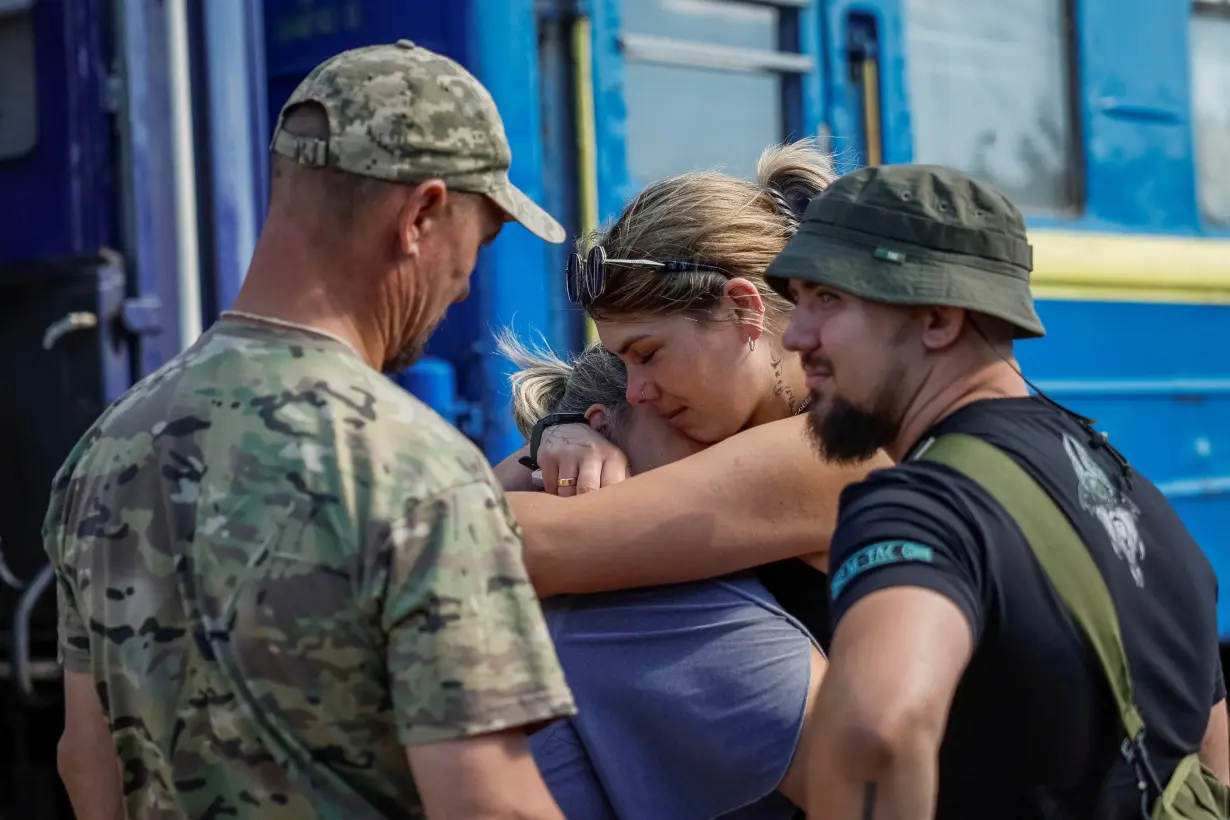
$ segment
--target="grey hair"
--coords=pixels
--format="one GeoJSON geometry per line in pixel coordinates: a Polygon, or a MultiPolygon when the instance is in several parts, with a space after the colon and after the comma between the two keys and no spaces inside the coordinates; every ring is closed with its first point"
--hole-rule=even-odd
{"type": "Polygon", "coordinates": [[[617,424],[619,411],[626,405],[627,376],[624,364],[598,342],[591,343],[568,362],[547,348],[530,348],[507,330],[496,336],[497,349],[519,369],[510,376],[515,424],[524,437],[528,440],[537,421],[549,413],[583,413],[594,404],[603,404],[611,411],[613,423],[617,424]]]}

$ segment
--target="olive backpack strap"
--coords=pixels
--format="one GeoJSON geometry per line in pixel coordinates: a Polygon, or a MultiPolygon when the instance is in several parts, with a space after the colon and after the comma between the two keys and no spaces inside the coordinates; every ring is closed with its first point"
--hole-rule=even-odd
{"type": "MultiPolygon", "coordinates": [[[[1195,754],[1181,766],[1168,786],[1159,782],[1149,762],[1144,745],[1145,724],[1134,702],[1133,687],[1114,603],[1104,580],[1084,543],[1065,514],[1031,476],[1003,451],[979,438],[963,434],[946,434],[923,444],[912,458],[945,464],[982,486],[1013,518],[1074,621],[1085,634],[1098,659],[1114,697],[1125,734],[1120,751],[1136,772],[1143,817],[1223,817],[1224,793],[1195,801],[1207,808],[1217,807],[1214,814],[1191,813],[1172,803],[1179,779],[1188,780],[1189,768],[1201,768],[1195,754]],[[1152,814],[1148,811],[1150,787],[1159,803],[1152,814]]],[[[1206,785],[1193,778],[1202,799],[1206,785]]]]}
{"type": "Polygon", "coordinates": [[[1015,461],[993,445],[966,434],[948,434],[934,440],[914,458],[942,463],[962,473],[985,489],[1014,519],[1069,612],[1085,633],[1100,662],[1112,690],[1128,737],[1135,738],[1143,732],[1144,724],[1134,704],[1132,684],[1123,647],[1117,615],[1108,589],[1082,540],[1053,501],[1015,461]]]}

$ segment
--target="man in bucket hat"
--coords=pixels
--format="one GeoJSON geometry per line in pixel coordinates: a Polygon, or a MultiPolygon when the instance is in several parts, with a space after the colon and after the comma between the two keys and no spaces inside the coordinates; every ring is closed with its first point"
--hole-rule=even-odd
{"type": "Polygon", "coordinates": [[[238,301],[193,346],[120,399],[85,436],[55,479],[44,537],[57,576],[67,709],[59,768],[79,816],[283,818],[480,817],[561,818],[526,746],[525,729],[576,711],[521,558],[520,533],[483,455],[453,428],[382,374],[413,362],[449,305],[465,296],[478,251],[512,218],[550,242],[564,239],[561,227],[508,182],[510,151],[496,106],[476,79],[448,58],[404,41],[345,52],[316,67],[293,94],[276,124],[269,215],[238,301]]]}
{"type": "Polygon", "coordinates": [[[1217,583],[1211,566],[1161,493],[1130,466],[1085,419],[1030,391],[1013,358],[1013,341],[1044,335],[1030,292],[1031,251],[1020,212],[994,188],[949,169],[921,166],[865,168],[838,180],[808,206],[801,229],[767,271],[770,283],[798,304],[783,343],[803,356],[812,400],[809,425],[818,452],[836,461],[863,459],[882,447],[900,463],[844,490],[830,558],[830,595],[834,632],[829,671],[818,698],[808,790],[809,817],[942,818],[1139,818],[1141,778],[1150,781],[1144,798],[1151,804],[1185,755],[1197,754],[1222,781],[1230,777],[1225,706],[1215,611],[1217,583]],[[1082,621],[1068,616],[1070,582],[1056,577],[1052,555],[1035,550],[1062,543],[1073,548],[1056,554],[1083,586],[1110,591],[1094,622],[1117,616],[1134,707],[1122,711],[1094,648],[1082,621]],[[1065,537],[1034,538],[1043,524],[1067,528],[1065,537]]]}

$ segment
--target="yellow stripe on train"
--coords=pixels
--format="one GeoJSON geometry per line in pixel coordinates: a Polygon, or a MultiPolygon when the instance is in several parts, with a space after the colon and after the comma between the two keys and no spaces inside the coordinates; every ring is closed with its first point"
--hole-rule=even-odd
{"type": "Polygon", "coordinates": [[[1218,239],[1111,234],[1038,229],[1029,231],[1034,249],[1033,293],[1037,299],[1230,304],[1230,240],[1218,239]]]}

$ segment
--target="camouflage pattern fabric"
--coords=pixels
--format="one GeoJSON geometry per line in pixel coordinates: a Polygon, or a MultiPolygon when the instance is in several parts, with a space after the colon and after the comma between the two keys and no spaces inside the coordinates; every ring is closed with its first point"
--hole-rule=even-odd
{"type": "Polygon", "coordinates": [[[569,716],[576,712],[521,558],[520,534],[482,453],[431,410],[365,364],[346,346],[323,336],[224,319],[187,351],[119,399],[77,445],[55,479],[44,534],[58,582],[62,659],[67,669],[94,675],[120,756],[128,816],[146,818],[350,818],[423,816],[403,748],[569,716]]]}
{"type": "Polygon", "coordinates": [[[451,190],[485,195],[513,219],[544,240],[560,244],[566,237],[563,227],[510,181],[511,151],[501,117],[490,94],[479,81],[455,61],[403,39],[394,45],[367,46],[342,53],[318,65],[301,83],[282,108],[272,142],[272,151],[312,167],[327,167],[382,180],[408,183],[441,178],[451,190]],[[288,110],[308,102],[320,104],[329,118],[329,141],[293,135],[281,129],[288,110]]]}

